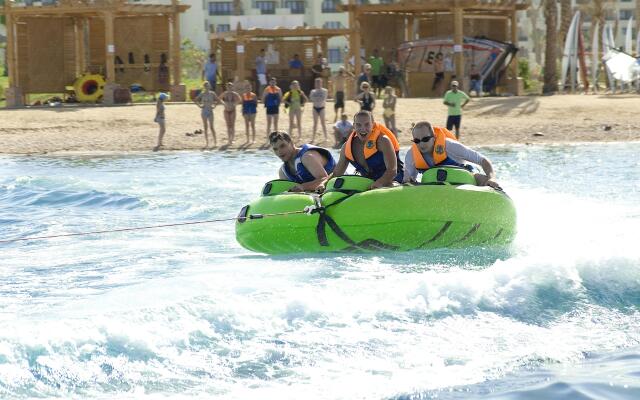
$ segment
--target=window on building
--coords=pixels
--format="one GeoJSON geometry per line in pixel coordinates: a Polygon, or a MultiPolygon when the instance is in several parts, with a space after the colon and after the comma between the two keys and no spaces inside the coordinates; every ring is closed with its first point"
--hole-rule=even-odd
{"type": "Polygon", "coordinates": [[[391,4],[395,2],[395,0],[380,0],[380,4],[391,4]]]}
{"type": "Polygon", "coordinates": [[[324,13],[334,13],[339,12],[337,8],[337,6],[341,4],[341,0],[323,0],[321,6],[321,11],[324,13]]]}
{"type": "Polygon", "coordinates": [[[216,32],[226,32],[230,31],[230,24],[217,24],[216,27],[216,32]]]}
{"type": "Polygon", "coordinates": [[[230,2],[209,2],[209,15],[233,15],[233,3],[229,1],[230,2]]]}
{"type": "Polygon", "coordinates": [[[361,5],[370,4],[369,0],[356,0],[356,4],[359,5],[361,5]]]}
{"type": "Polygon", "coordinates": [[[621,19],[626,21],[627,20],[633,15],[633,10],[620,10],[619,14],[621,19]]]}
{"type": "Polygon", "coordinates": [[[276,1],[255,1],[255,5],[254,8],[256,8],[260,10],[262,15],[269,14],[275,14],[276,5],[276,1]]]}
{"type": "Polygon", "coordinates": [[[329,48],[328,51],[328,62],[331,63],[342,63],[343,61],[343,56],[342,52],[340,48],[329,48]]]}
{"type": "Polygon", "coordinates": [[[339,21],[328,21],[323,24],[323,28],[328,29],[338,29],[343,28],[343,26],[341,22],[339,21]]]}
{"type": "Polygon", "coordinates": [[[305,12],[305,1],[303,0],[285,0],[284,5],[284,7],[289,9],[291,13],[292,14],[304,14],[305,12]]]}

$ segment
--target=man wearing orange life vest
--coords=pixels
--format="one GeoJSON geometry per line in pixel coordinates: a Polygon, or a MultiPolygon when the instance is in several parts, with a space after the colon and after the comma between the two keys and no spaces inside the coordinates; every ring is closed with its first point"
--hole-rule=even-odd
{"type": "Polygon", "coordinates": [[[481,166],[485,174],[475,173],[476,183],[480,186],[487,185],[496,188],[500,186],[494,181],[495,175],[491,162],[486,157],[458,142],[452,132],[442,127],[433,127],[429,122],[423,121],[417,123],[412,129],[413,143],[405,158],[405,167],[404,182],[415,182],[419,172],[423,172],[432,167],[448,165],[465,167],[464,162],[470,162],[481,166]]]}
{"type": "Polygon", "coordinates": [[[403,164],[399,157],[399,144],[393,133],[384,126],[373,121],[373,115],[368,111],[363,110],[354,115],[354,129],[341,150],[339,160],[333,172],[332,176],[336,177],[344,174],[349,164],[353,165],[359,175],[373,179],[372,189],[391,186],[396,182],[401,183],[403,179],[403,164]]]}

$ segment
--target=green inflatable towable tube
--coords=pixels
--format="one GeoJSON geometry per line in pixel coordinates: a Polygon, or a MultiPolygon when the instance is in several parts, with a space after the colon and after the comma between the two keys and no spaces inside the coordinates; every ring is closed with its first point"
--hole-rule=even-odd
{"type": "Polygon", "coordinates": [[[282,180],[271,181],[264,185],[261,197],[242,208],[236,223],[236,239],[247,250],[269,254],[330,252],[335,251],[402,251],[437,248],[456,248],[476,246],[502,246],[512,242],[516,232],[516,214],[513,202],[504,192],[485,186],[475,186],[475,176],[463,168],[449,167],[436,167],[425,172],[420,184],[408,184],[387,188],[369,190],[372,180],[358,176],[342,176],[328,180],[324,194],[288,192],[296,183],[282,180]]]}

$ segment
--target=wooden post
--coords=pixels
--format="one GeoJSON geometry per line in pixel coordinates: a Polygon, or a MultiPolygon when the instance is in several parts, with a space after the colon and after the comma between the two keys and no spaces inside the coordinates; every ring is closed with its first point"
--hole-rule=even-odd
{"type": "Polygon", "coordinates": [[[405,18],[405,41],[413,41],[415,38],[415,17],[412,15],[405,18]]]}
{"type": "Polygon", "coordinates": [[[354,28],[353,37],[353,48],[354,58],[355,74],[357,75],[361,73],[362,66],[361,55],[361,41],[360,28],[360,24],[358,20],[356,20],[354,28]]]}
{"type": "MultiPolygon", "coordinates": [[[[243,81],[246,76],[246,71],[245,73],[246,65],[246,51],[247,51],[245,38],[242,33],[242,27],[240,22],[238,22],[236,29],[236,75],[239,81],[243,81]]],[[[258,91],[261,85],[258,82],[257,89],[258,91]]],[[[219,63],[217,64],[220,66],[223,64],[219,63]]]]}
{"type": "Polygon", "coordinates": [[[86,64],[84,43],[85,35],[85,18],[74,18],[75,34],[75,47],[76,61],[75,68],[76,76],[80,76],[85,72],[85,68],[86,64]]]}
{"type": "Polygon", "coordinates": [[[246,67],[245,63],[246,59],[246,44],[245,40],[243,36],[238,36],[236,42],[236,49],[237,59],[236,61],[237,65],[236,74],[238,81],[242,81],[246,76],[246,67]],[[238,51],[238,50],[242,49],[242,52],[238,51]]]}
{"type": "Polygon", "coordinates": [[[463,9],[459,7],[453,8],[454,22],[454,58],[456,78],[459,82],[461,86],[465,89],[463,85],[464,77],[464,64],[463,41],[463,9]]]}
{"type": "Polygon", "coordinates": [[[115,47],[114,24],[114,15],[112,11],[106,11],[103,15],[105,26],[105,39],[106,47],[105,51],[106,69],[106,84],[112,83],[111,84],[115,83],[115,47]]]}
{"type": "MultiPolygon", "coordinates": [[[[510,36],[512,44],[517,47],[518,46],[517,25],[517,11],[513,10],[511,13],[510,24],[510,36]]],[[[518,64],[517,51],[513,57],[511,64],[512,74],[514,79],[517,79],[518,73],[518,64]]],[[[636,1],[640,1],[640,0],[636,0],[636,1]]]]}
{"type": "Polygon", "coordinates": [[[321,37],[323,38],[319,39],[322,53],[324,58],[325,57],[328,61],[328,38],[326,37],[321,37]]]}
{"type": "Polygon", "coordinates": [[[173,85],[176,86],[181,84],[181,65],[180,42],[180,20],[179,15],[178,4],[177,0],[172,0],[172,4],[175,10],[171,17],[172,25],[171,48],[171,55],[173,67],[173,85]]]}
{"type": "Polygon", "coordinates": [[[10,1],[4,1],[4,9],[7,38],[6,51],[8,74],[8,84],[10,88],[13,87],[18,86],[16,62],[16,48],[17,48],[14,28],[14,23],[10,8],[10,1]]]}
{"type": "Polygon", "coordinates": [[[313,45],[313,62],[315,63],[316,60],[319,53],[318,49],[319,45],[319,41],[318,38],[314,38],[312,39],[313,45]]]}

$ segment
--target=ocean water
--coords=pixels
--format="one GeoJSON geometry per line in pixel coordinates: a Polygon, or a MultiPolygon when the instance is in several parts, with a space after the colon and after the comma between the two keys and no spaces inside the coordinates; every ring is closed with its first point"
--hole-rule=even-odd
{"type": "MultiPolygon", "coordinates": [[[[519,233],[511,249],[480,249],[424,251],[400,253],[269,256],[250,253],[235,243],[233,222],[4,244],[0,244],[0,399],[50,398],[71,399],[97,398],[326,399],[640,399],[640,143],[562,146],[519,146],[482,149],[496,165],[500,182],[517,204],[519,233]]],[[[232,217],[259,192],[264,182],[274,177],[279,163],[270,153],[183,153],[118,155],[0,156],[0,239],[232,217]]]]}

